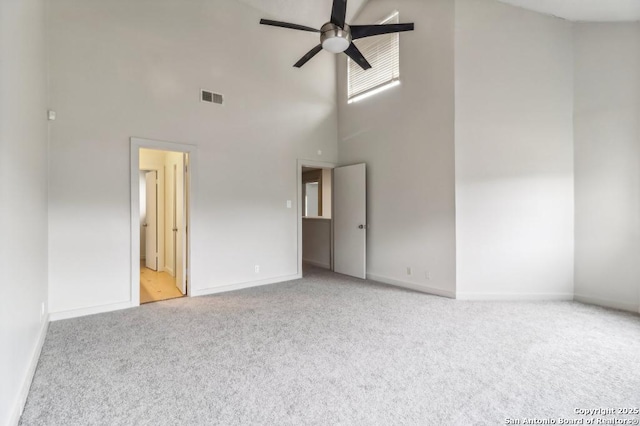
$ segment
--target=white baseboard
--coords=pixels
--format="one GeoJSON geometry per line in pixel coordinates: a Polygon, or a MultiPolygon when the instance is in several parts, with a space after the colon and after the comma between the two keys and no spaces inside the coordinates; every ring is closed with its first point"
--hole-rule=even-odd
{"type": "Polygon", "coordinates": [[[331,269],[331,265],[328,263],[319,262],[312,260],[302,258],[303,263],[306,263],[310,265],[326,269],[331,269]]]}
{"type": "Polygon", "coordinates": [[[574,299],[575,301],[587,304],[595,305],[637,313],[640,312],[640,307],[633,303],[614,301],[611,300],[577,294],[575,294],[574,299]]]}
{"type": "Polygon", "coordinates": [[[458,300],[481,301],[569,301],[573,300],[573,294],[569,293],[478,293],[460,292],[455,296],[458,300]]]}
{"type": "Polygon", "coordinates": [[[31,355],[28,368],[19,391],[18,397],[9,419],[8,425],[13,426],[17,426],[24,408],[35,372],[45,340],[48,328],[49,321],[49,317],[46,315],[40,329],[38,339],[31,355]]]}
{"type": "Polygon", "coordinates": [[[295,280],[303,278],[300,274],[279,277],[262,280],[245,282],[238,283],[202,289],[192,289],[192,296],[202,296],[227,292],[249,288],[295,280]]]}
{"type": "Polygon", "coordinates": [[[91,315],[96,314],[131,308],[137,306],[130,301],[122,302],[76,309],[72,310],[55,312],[50,313],[49,317],[51,321],[55,321],[91,315]]]}
{"type": "Polygon", "coordinates": [[[436,288],[427,286],[420,284],[403,281],[382,276],[375,274],[371,274],[367,273],[367,279],[370,280],[409,289],[425,293],[449,298],[455,298],[455,292],[436,288]]]}
{"type": "Polygon", "coordinates": [[[165,266],[165,272],[169,273],[171,276],[175,276],[174,270],[171,268],[167,266],[165,266]]]}

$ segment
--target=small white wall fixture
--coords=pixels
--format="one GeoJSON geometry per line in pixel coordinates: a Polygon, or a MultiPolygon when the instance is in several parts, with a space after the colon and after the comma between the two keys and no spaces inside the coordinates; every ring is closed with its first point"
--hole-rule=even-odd
{"type": "Polygon", "coordinates": [[[140,258],[139,218],[140,212],[140,191],[138,182],[139,178],[140,148],[186,153],[189,157],[189,166],[187,172],[189,183],[189,192],[188,201],[189,205],[187,209],[188,215],[187,221],[189,230],[188,246],[186,250],[188,258],[188,270],[187,274],[189,283],[187,287],[187,296],[192,296],[191,265],[191,244],[193,232],[192,219],[196,211],[195,204],[197,197],[197,146],[193,145],[132,137],[131,144],[131,220],[131,307],[140,306],[140,258]]]}

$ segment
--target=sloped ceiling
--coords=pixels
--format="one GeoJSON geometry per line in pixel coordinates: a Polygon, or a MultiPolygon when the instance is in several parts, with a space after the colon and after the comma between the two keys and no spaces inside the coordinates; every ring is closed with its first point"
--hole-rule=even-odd
{"type": "MultiPolygon", "coordinates": [[[[606,22],[640,21],[640,0],[497,0],[499,1],[523,8],[573,21],[606,22]]],[[[263,12],[265,18],[297,23],[314,27],[318,27],[329,20],[333,0],[238,0],[263,12]]],[[[348,0],[347,22],[351,21],[368,0],[348,0]]]]}
{"type": "Polygon", "coordinates": [[[555,16],[573,21],[604,22],[640,21],[640,0],[499,0],[499,1],[521,7],[538,12],[555,16]]]}
{"type": "MultiPolygon", "coordinates": [[[[332,4],[332,0],[238,0],[255,8],[264,12],[264,17],[270,19],[295,23],[311,26],[317,28],[330,20],[332,4]]],[[[348,0],[347,21],[348,23],[361,8],[365,4],[367,0],[348,0]]]]}

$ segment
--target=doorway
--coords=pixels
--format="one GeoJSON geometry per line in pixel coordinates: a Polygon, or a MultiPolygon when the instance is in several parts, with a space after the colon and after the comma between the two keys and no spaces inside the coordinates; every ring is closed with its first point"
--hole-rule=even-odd
{"type": "Polygon", "coordinates": [[[333,164],[308,160],[298,160],[298,274],[304,276],[304,268],[314,267],[327,269],[357,278],[366,279],[366,237],[368,229],[366,207],[367,199],[366,164],[359,164],[337,167],[333,164]]]}
{"type": "Polygon", "coordinates": [[[190,294],[189,266],[190,262],[190,203],[192,199],[190,177],[193,147],[132,138],[132,303],[142,304],[184,297],[190,294]]]}
{"type": "Polygon", "coordinates": [[[302,256],[303,268],[315,267],[332,270],[332,254],[333,250],[332,243],[332,169],[303,166],[300,183],[302,191],[301,201],[302,223],[302,256]]]}
{"type": "Polygon", "coordinates": [[[187,227],[186,216],[186,165],[188,161],[188,153],[141,148],[139,154],[140,176],[144,175],[144,189],[141,182],[140,207],[141,236],[140,249],[140,304],[182,297],[186,295],[186,231],[187,227]]]}

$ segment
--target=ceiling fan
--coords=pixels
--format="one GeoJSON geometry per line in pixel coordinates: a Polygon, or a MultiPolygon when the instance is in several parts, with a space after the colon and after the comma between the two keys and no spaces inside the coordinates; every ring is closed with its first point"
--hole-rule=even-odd
{"type": "Polygon", "coordinates": [[[320,43],[300,59],[293,67],[300,68],[316,55],[323,49],[333,53],[343,53],[347,55],[365,70],[372,68],[369,63],[352,41],[358,39],[384,34],[409,31],[414,30],[414,23],[407,23],[380,25],[356,25],[350,26],[346,24],[347,0],[333,0],[333,4],[330,21],[322,26],[320,30],[305,26],[284,22],[262,19],[259,24],[305,31],[320,33],[320,43]]]}

